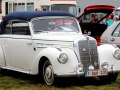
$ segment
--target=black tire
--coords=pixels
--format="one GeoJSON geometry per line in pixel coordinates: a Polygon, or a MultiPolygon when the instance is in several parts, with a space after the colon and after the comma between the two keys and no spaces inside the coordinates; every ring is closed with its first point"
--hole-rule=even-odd
{"type": "Polygon", "coordinates": [[[102,76],[98,77],[101,79],[99,80],[105,83],[109,82],[113,82],[117,79],[118,73],[109,73],[108,76],[102,76]]]}
{"type": "Polygon", "coordinates": [[[116,81],[118,74],[119,73],[110,73],[109,75],[111,83],[112,82],[116,81]]]}
{"type": "Polygon", "coordinates": [[[2,69],[1,67],[0,69],[0,74],[1,74],[3,70],[2,69]]]}
{"type": "Polygon", "coordinates": [[[52,85],[54,82],[54,72],[51,64],[48,59],[47,62],[46,60],[43,66],[43,76],[44,80],[47,85],[52,85]]]}

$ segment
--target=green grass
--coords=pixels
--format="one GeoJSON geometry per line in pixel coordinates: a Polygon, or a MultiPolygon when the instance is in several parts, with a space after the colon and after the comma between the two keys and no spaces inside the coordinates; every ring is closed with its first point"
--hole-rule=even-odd
{"type": "Polygon", "coordinates": [[[0,90],[120,90],[120,73],[116,81],[112,83],[108,83],[100,82],[98,78],[60,78],[59,83],[56,83],[58,84],[52,86],[48,86],[45,84],[39,81],[37,77],[36,76],[32,76],[20,73],[9,71],[5,71],[0,74],[0,90]]]}

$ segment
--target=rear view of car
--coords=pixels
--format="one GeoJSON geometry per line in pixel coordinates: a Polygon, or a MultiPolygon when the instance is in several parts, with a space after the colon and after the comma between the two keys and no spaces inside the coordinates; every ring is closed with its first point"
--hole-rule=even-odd
{"type": "Polygon", "coordinates": [[[98,46],[100,43],[100,37],[105,30],[106,30],[107,26],[108,25],[103,24],[103,20],[112,13],[115,8],[114,6],[106,5],[92,5],[94,6],[89,6],[85,8],[83,14],[77,18],[81,27],[82,31],[82,33],[86,32],[90,32],[90,36],[94,37],[97,41],[98,46]],[[95,15],[97,16],[97,20],[94,22],[92,22],[92,16],[95,15]]]}

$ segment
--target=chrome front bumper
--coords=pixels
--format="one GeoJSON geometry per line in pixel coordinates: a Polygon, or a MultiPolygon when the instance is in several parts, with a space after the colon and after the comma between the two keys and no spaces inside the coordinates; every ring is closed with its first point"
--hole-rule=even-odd
{"type": "MultiPolygon", "coordinates": [[[[84,72],[80,72],[76,71],[76,72],[67,73],[63,74],[55,74],[56,77],[86,77],[85,74],[85,70],[84,72]]],[[[111,73],[113,73],[120,72],[120,70],[114,70],[116,71],[108,70],[107,69],[108,74],[111,73]]],[[[93,69],[93,71],[94,71],[94,70],[93,69]]],[[[101,76],[102,76],[102,75],[101,74],[101,76]]],[[[95,76],[94,75],[94,77],[95,77],[95,76]]]]}

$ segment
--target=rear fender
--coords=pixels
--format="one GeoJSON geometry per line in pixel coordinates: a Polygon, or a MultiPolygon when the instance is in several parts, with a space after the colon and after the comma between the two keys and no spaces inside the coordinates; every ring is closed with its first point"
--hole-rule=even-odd
{"type": "Polygon", "coordinates": [[[3,67],[5,67],[5,60],[3,50],[1,46],[0,47],[0,65],[1,69],[3,67]]]}

